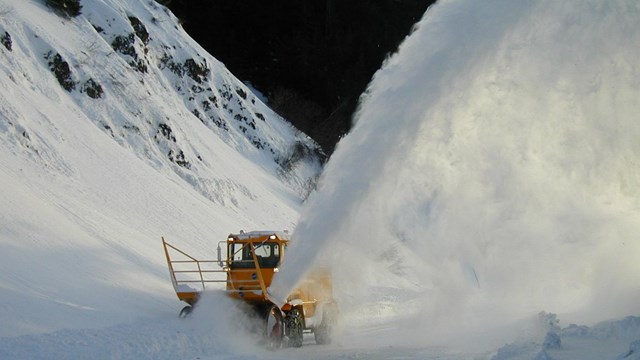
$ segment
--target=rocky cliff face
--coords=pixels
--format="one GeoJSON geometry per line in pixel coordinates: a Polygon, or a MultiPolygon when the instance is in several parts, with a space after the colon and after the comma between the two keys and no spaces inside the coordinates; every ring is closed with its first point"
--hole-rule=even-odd
{"type": "MultiPolygon", "coordinates": [[[[208,133],[249,160],[266,168],[303,195],[311,189],[321,166],[323,155],[317,144],[272,111],[226,69],[224,65],[207,53],[186,34],[170,11],[154,1],[137,1],[117,0],[108,2],[84,0],[80,16],[66,18],[43,3],[15,4],[0,1],[1,66],[15,87],[30,87],[56,101],[61,107],[79,113],[113,140],[154,166],[172,171],[212,200],[217,189],[212,179],[219,170],[212,167],[215,157],[207,153],[217,146],[197,138],[204,133],[208,133]]],[[[38,144],[38,137],[5,97],[0,126],[2,134],[32,150],[35,156],[43,156],[45,144],[38,144]]],[[[58,120],[56,114],[48,114],[54,126],[58,120]]]]}

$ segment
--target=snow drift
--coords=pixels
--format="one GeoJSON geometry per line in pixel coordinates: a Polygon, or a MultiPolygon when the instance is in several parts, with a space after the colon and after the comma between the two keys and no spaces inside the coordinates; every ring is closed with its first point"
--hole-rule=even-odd
{"type": "Polygon", "coordinates": [[[632,44],[640,44],[640,4],[635,1],[452,1],[440,1],[426,13],[414,32],[378,72],[363,97],[352,132],[340,142],[323,175],[318,192],[311,198],[294,233],[295,244],[273,290],[284,295],[295,283],[310,258],[333,265],[345,314],[374,314],[362,309],[369,300],[380,296],[380,286],[411,290],[412,296],[400,297],[390,321],[399,324],[398,336],[384,338],[389,342],[405,341],[416,344],[462,341],[458,335],[469,332],[486,347],[493,328],[511,325],[542,310],[558,313],[563,320],[590,322],[639,313],[640,233],[640,125],[636,116],[640,111],[640,49],[632,44]]]}

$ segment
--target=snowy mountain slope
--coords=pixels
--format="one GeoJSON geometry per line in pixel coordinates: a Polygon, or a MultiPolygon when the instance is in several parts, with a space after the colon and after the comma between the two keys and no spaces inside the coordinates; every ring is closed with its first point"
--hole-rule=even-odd
{"type": "Polygon", "coordinates": [[[172,14],[153,1],[82,1],[82,15],[68,20],[57,15],[39,0],[0,2],[0,130],[0,243],[2,250],[0,257],[0,336],[15,336],[78,327],[100,327],[177,309],[178,304],[169,281],[160,240],[161,235],[205,257],[212,257],[214,244],[233,230],[258,228],[292,229],[302,200],[320,170],[319,148],[309,139],[272,112],[214,58],[206,53],[185,34],[172,14]]]}
{"type": "MultiPolygon", "coordinates": [[[[170,12],[153,1],[143,2],[83,2],[83,13],[80,17],[68,20],[59,17],[37,0],[16,4],[6,3],[3,9],[7,25],[2,28],[12,41],[11,50],[4,49],[11,73],[25,75],[15,79],[19,84],[34,83],[53,98],[73,100],[81,111],[102,130],[123,146],[130,147],[153,163],[167,159],[179,166],[175,171],[190,180],[203,169],[212,167],[212,161],[202,156],[202,145],[190,137],[190,131],[201,132],[207,128],[230,145],[258,163],[267,164],[266,157],[285,165],[297,146],[309,153],[309,162],[313,162],[315,153],[320,151],[314,143],[275,115],[217,61],[185,35],[170,12]],[[51,71],[57,71],[59,79],[71,89],[67,94],[58,87],[51,71]],[[42,88],[35,79],[45,80],[42,88]]],[[[289,164],[293,169],[294,185],[305,181],[310,172],[297,175],[295,164],[289,164]]],[[[205,194],[208,184],[199,184],[205,194]]]]}

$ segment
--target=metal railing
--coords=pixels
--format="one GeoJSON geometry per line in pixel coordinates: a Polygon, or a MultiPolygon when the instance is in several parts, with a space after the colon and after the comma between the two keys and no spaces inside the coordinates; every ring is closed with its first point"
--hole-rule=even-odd
{"type": "Polygon", "coordinates": [[[234,264],[246,262],[252,265],[250,268],[237,268],[231,269],[227,260],[199,260],[180,249],[170,244],[162,237],[163,246],[173,286],[179,297],[183,294],[190,294],[195,295],[206,288],[206,283],[227,283],[227,291],[236,293],[241,292],[251,291],[266,297],[266,288],[260,265],[256,255],[253,243],[246,243],[243,247],[248,246],[251,248],[252,260],[235,260],[234,264]],[[255,278],[251,279],[243,280],[227,276],[228,271],[236,273],[255,273],[255,278]],[[171,253],[181,255],[181,260],[176,260],[171,258],[171,253]],[[224,274],[224,278],[214,278],[214,274],[224,274]],[[198,284],[201,288],[195,289],[188,285],[198,284]],[[213,269],[214,266],[219,269],[213,269]]]}
{"type": "Polygon", "coordinates": [[[196,292],[200,289],[194,289],[185,291],[181,291],[180,285],[188,286],[191,284],[198,284],[204,291],[206,283],[226,283],[226,273],[229,268],[225,266],[221,269],[213,269],[213,266],[219,267],[219,260],[199,260],[165,241],[164,237],[162,237],[163,245],[167,262],[169,269],[172,282],[176,292],[189,292],[194,291],[196,292]],[[175,260],[171,259],[170,252],[175,252],[181,255],[183,260],[175,260]],[[225,274],[224,279],[214,278],[213,274],[225,274]]]}

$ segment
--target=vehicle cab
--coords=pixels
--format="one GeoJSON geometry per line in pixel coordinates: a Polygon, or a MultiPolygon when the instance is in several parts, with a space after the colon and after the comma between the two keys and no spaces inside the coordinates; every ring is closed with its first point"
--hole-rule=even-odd
{"type": "Polygon", "coordinates": [[[290,238],[288,233],[277,231],[256,231],[246,232],[242,231],[238,234],[230,234],[226,240],[227,254],[227,263],[226,267],[227,275],[226,289],[234,297],[246,300],[266,301],[266,290],[271,284],[273,277],[284,258],[284,254],[290,238]]]}

